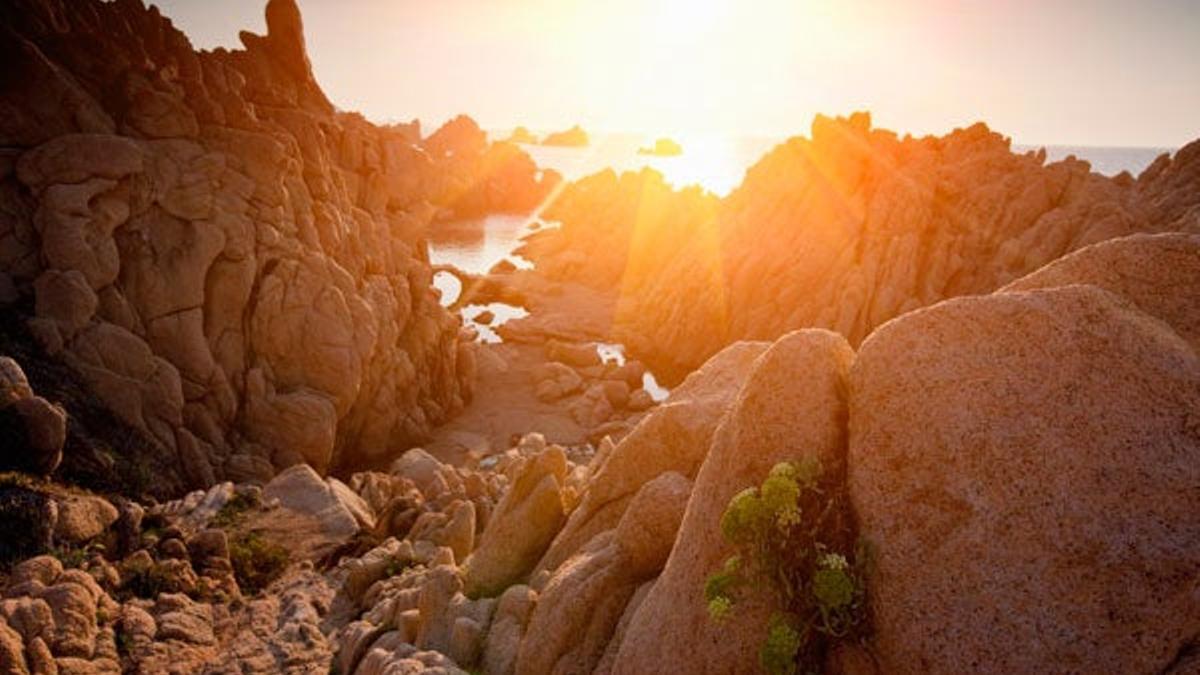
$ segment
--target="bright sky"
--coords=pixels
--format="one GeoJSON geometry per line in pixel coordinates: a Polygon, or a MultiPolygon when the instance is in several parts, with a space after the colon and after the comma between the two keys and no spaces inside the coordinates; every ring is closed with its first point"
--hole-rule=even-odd
{"type": "MultiPolygon", "coordinates": [[[[814,113],[840,114],[871,109],[876,125],[916,134],[938,133],[982,119],[1019,143],[1175,147],[1200,135],[1200,0],[1010,0],[962,2],[939,0],[301,0],[313,69],[332,101],[381,122],[420,117],[428,130],[461,111],[473,116],[486,128],[502,129],[521,124],[537,130],[563,129],[577,122],[590,129],[678,136],[703,133],[772,136],[806,133],[814,113]]],[[[199,47],[238,46],[237,30],[264,31],[263,0],[162,0],[158,3],[199,47]]]]}

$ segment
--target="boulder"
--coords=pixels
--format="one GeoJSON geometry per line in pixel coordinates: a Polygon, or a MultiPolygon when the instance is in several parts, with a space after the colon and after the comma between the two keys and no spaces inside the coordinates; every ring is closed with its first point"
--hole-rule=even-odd
{"type": "Polygon", "coordinates": [[[766,348],[768,344],[747,342],[732,345],[714,357],[673,391],[667,402],[649,414],[607,455],[604,462],[595,466],[587,492],[537,567],[538,570],[554,570],[596,535],[616,527],[631,499],[642,486],[662,473],[674,471],[688,477],[694,476],[705,456],[714,430],[756,359],[766,348]]]}
{"type": "Polygon", "coordinates": [[[465,586],[467,595],[495,597],[512,585],[521,582],[532,571],[563,524],[565,517],[563,488],[567,477],[567,459],[561,447],[552,446],[538,454],[523,460],[513,473],[512,485],[497,505],[480,537],[478,548],[465,563],[465,586]]]}
{"type": "Polygon", "coordinates": [[[425,492],[436,478],[444,465],[423,449],[415,448],[407,451],[391,463],[389,470],[390,474],[411,480],[418,489],[425,492]]]}
{"type": "Polygon", "coordinates": [[[874,567],[868,585],[873,622],[872,648],[883,673],[1161,672],[1194,643],[1200,602],[1190,582],[1200,565],[1200,454],[1200,358],[1172,328],[1180,317],[1164,322],[1093,286],[1066,287],[951,300],[880,327],[862,346],[850,377],[849,491],[863,535],[872,546],[874,567]]]}
{"type": "Polygon", "coordinates": [[[1142,234],[1107,241],[1087,247],[1059,259],[1005,287],[1001,291],[1023,291],[1077,284],[1089,284],[1111,292],[1126,299],[1143,312],[1166,322],[1200,353],[1200,306],[1193,300],[1200,295],[1200,234],[1169,233],[1156,235],[1142,234]]]}
{"type": "Polygon", "coordinates": [[[537,594],[526,585],[516,585],[508,588],[497,601],[497,607],[486,640],[482,663],[484,672],[490,675],[514,675],[522,637],[526,630],[526,626],[537,601],[537,594]]]}
{"type": "Polygon", "coordinates": [[[528,638],[522,642],[516,669],[517,675],[591,673],[602,658],[628,602],[641,584],[658,573],[669,554],[682,518],[691,488],[691,481],[676,472],[667,472],[647,483],[634,497],[616,529],[599,535],[555,572],[540,595],[527,629],[528,638]]]}
{"type": "Polygon", "coordinates": [[[4,408],[21,399],[32,396],[33,392],[24,372],[15,360],[6,356],[0,356],[0,408],[4,408]]]}
{"type": "Polygon", "coordinates": [[[117,508],[101,497],[86,495],[68,495],[57,500],[58,519],[55,529],[56,540],[73,544],[81,544],[98,537],[117,521],[119,514],[117,508]]]}
{"type": "Polygon", "coordinates": [[[714,436],[711,447],[699,471],[679,534],[661,575],[632,618],[613,665],[613,673],[665,672],[742,672],[754,665],[776,600],[765,588],[739,601],[734,619],[717,624],[709,617],[703,591],[706,580],[733,551],[721,534],[720,521],[731,498],[746,488],[759,485],[777,463],[815,457],[827,471],[840,472],[844,464],[847,406],[844,391],[854,354],[843,337],[824,330],[803,330],[782,337],[760,356],[714,436]]]}
{"type": "Polygon", "coordinates": [[[277,499],[283,508],[313,517],[319,521],[323,533],[334,539],[349,538],[359,531],[364,510],[369,508],[359,498],[357,503],[348,499],[349,490],[336,487],[321,479],[310,466],[301,464],[292,467],[280,473],[263,488],[263,497],[267,500],[277,499]]]}
{"type": "Polygon", "coordinates": [[[67,415],[62,407],[51,403],[39,396],[32,396],[13,403],[12,410],[23,420],[28,453],[23,461],[17,461],[28,471],[42,475],[49,475],[57,468],[62,458],[62,451],[67,435],[67,415]]]}

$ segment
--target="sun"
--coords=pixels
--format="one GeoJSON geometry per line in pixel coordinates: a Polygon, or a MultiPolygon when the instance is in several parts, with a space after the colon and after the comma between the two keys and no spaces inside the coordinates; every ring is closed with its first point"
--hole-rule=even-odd
{"type": "Polygon", "coordinates": [[[712,32],[719,25],[721,17],[733,7],[729,0],[661,0],[648,7],[654,17],[653,22],[662,38],[691,39],[701,37],[712,32]]]}

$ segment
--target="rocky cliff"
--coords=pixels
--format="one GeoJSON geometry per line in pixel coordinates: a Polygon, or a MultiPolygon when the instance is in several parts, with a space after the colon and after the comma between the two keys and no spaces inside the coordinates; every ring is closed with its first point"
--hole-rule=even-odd
{"type": "Polygon", "coordinates": [[[303,461],[322,471],[353,466],[408,445],[455,411],[469,394],[473,360],[454,316],[440,308],[431,284],[424,234],[434,216],[532,207],[554,182],[512,145],[491,145],[471,119],[460,118],[422,142],[418,125],[378,126],[332,105],[312,76],[298,7],[290,0],[267,3],[267,36],[241,33],[244,50],[197,52],[158,10],[134,1],[13,0],[0,7],[0,296],[5,323],[26,323],[42,357],[62,360],[120,421],[164,451],[183,482],[198,487],[222,479],[266,478],[279,469],[303,461]]]}
{"type": "Polygon", "coordinates": [[[1157,161],[1136,180],[1126,173],[1111,179],[1091,172],[1087,162],[1075,159],[1046,163],[1044,152],[1013,153],[1009,140],[979,124],[938,137],[914,138],[871,127],[869,116],[857,113],[847,118],[816,117],[809,138],[796,137],[778,146],[749,169],[741,186],[721,202],[696,190],[672,191],[654,171],[623,175],[600,174],[570,185],[545,214],[564,226],[535,235],[524,251],[550,277],[581,281],[619,295],[612,333],[660,372],[676,378],[696,367],[724,345],[740,339],[772,339],[800,327],[823,327],[842,333],[855,346],[880,323],[946,298],[991,291],[1067,253],[1096,242],[1141,231],[1198,231],[1200,225],[1200,143],[1157,161]]]}

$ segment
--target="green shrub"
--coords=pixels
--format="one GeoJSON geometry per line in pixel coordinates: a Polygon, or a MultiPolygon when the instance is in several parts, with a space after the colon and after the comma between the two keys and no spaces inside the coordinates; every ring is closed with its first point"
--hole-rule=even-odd
{"type": "Polygon", "coordinates": [[[243,521],[247,512],[258,506],[257,500],[249,494],[235,493],[221,508],[213,517],[210,522],[210,527],[228,528],[236,526],[243,521]]]}
{"type": "Polygon", "coordinates": [[[289,555],[284,547],[269,541],[257,533],[249,532],[233,539],[230,543],[230,559],[238,585],[245,594],[255,594],[267,586],[282,574],[289,561],[289,555]]]}
{"type": "Polygon", "coordinates": [[[748,488],[732,498],[720,520],[721,533],[737,552],[707,579],[704,590],[709,616],[715,621],[725,621],[735,614],[738,599],[747,587],[768,588],[776,594],[780,611],[772,616],[760,650],[760,664],[771,675],[792,675],[799,672],[819,671],[830,640],[856,637],[864,628],[866,547],[856,542],[840,475],[828,475],[815,459],[794,463],[780,463],[773,468],[760,486],[748,488]]]}
{"type": "Polygon", "coordinates": [[[159,564],[153,564],[129,566],[122,571],[122,589],[126,596],[130,595],[146,599],[156,599],[160,593],[175,593],[184,590],[179,587],[177,578],[159,564]]]}

